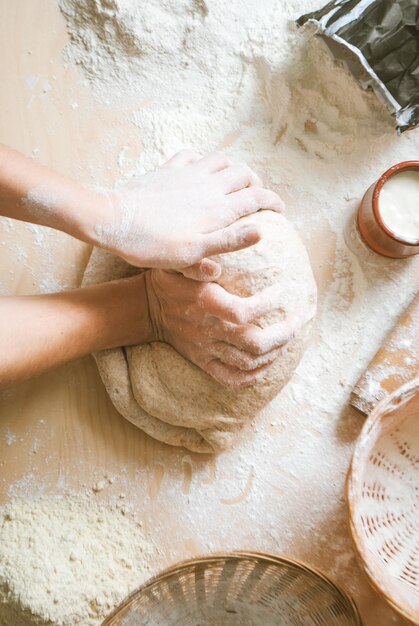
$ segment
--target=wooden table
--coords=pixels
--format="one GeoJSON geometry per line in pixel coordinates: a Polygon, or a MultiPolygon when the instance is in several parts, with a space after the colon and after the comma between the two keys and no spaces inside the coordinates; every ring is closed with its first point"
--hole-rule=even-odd
{"type": "MultiPolygon", "coordinates": [[[[400,626],[404,624],[370,587],[355,560],[348,535],[343,490],[346,471],[354,442],[364,419],[347,405],[350,387],[379,345],[371,345],[366,337],[364,346],[355,344],[353,364],[347,364],[347,378],[335,373],[346,390],[345,399],[334,412],[317,416],[308,402],[299,403],[295,421],[284,415],[284,402],[290,402],[292,387],[266,410],[235,450],[215,458],[186,452],[153,441],[117,414],[107,396],[90,356],[3,392],[0,397],[0,503],[18,495],[52,494],[88,490],[94,498],[124,497],[143,520],[146,531],[159,548],[156,569],[208,551],[240,548],[257,549],[291,555],[323,570],[345,586],[355,598],[366,626],[400,626]],[[96,482],[109,475],[116,477],[113,484],[96,494],[91,490],[96,482]],[[318,447],[318,465],[312,465],[312,453],[304,463],[306,451],[318,447]],[[327,450],[336,445],[339,452],[329,464],[327,450]]],[[[110,184],[117,175],[115,161],[132,127],[120,111],[97,104],[79,71],[63,64],[62,51],[67,39],[63,18],[53,0],[0,0],[0,140],[63,172],[93,183],[110,184]]],[[[90,252],[89,247],[59,233],[2,219],[0,223],[0,295],[49,292],[78,285],[90,252]]],[[[324,224],[307,239],[322,299],[327,292],[334,273],[335,237],[324,224]]],[[[398,293],[399,309],[381,320],[383,337],[419,285],[417,264],[399,268],[403,276],[409,275],[407,293],[398,293]]],[[[390,295],[395,278],[384,262],[383,273],[388,276],[390,295]]],[[[364,304],[374,316],[373,297],[364,304]]]]}

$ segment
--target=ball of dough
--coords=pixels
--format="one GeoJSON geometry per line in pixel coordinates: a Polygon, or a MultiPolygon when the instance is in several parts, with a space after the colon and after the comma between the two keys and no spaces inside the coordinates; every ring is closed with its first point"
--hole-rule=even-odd
{"type": "MultiPolygon", "coordinates": [[[[316,286],[306,250],[293,225],[283,215],[268,211],[262,211],[241,220],[258,225],[262,232],[262,239],[258,244],[248,249],[214,257],[222,265],[222,275],[218,282],[231,293],[243,296],[249,296],[268,286],[276,285],[281,295],[281,308],[267,318],[259,318],[256,323],[262,327],[289,318],[298,319],[300,326],[294,337],[282,348],[281,352],[262,380],[250,387],[235,389],[227,389],[182,356],[168,344],[157,342],[141,346],[108,350],[95,355],[103,381],[116,408],[128,419],[154,437],[169,444],[183,446],[197,452],[217,452],[232,446],[243,424],[254,418],[257,414],[282,388],[290,378],[303,354],[311,323],[316,311],[316,286]]],[[[101,250],[95,250],[86,270],[84,285],[122,277],[140,271],[101,250]]]]}

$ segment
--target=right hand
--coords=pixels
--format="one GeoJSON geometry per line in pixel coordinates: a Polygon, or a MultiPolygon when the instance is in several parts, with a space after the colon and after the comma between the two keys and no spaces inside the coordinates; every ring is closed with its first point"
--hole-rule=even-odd
{"type": "Polygon", "coordinates": [[[263,329],[251,322],[258,318],[280,307],[277,287],[266,289],[255,295],[244,298],[229,293],[216,283],[204,283],[188,279],[180,274],[154,269],[145,273],[145,282],[153,341],[163,341],[171,345],[182,355],[206,372],[223,385],[232,388],[250,385],[262,378],[279,353],[282,346],[293,337],[296,329],[301,324],[298,315],[263,329]]]}
{"type": "MultiPolygon", "coordinates": [[[[120,189],[106,191],[107,205],[103,210],[101,220],[96,229],[95,244],[123,258],[133,265],[141,267],[171,269],[179,271],[189,278],[208,281],[215,280],[219,277],[221,269],[218,263],[208,257],[249,247],[259,241],[260,235],[256,225],[242,224],[237,221],[242,217],[262,209],[282,210],[283,202],[275,192],[264,188],[258,176],[245,164],[233,164],[221,152],[214,152],[204,157],[190,150],[184,150],[173,157],[161,167],[140,177],[135,183],[120,189]]],[[[100,206],[104,207],[103,192],[99,193],[100,206]]]]}

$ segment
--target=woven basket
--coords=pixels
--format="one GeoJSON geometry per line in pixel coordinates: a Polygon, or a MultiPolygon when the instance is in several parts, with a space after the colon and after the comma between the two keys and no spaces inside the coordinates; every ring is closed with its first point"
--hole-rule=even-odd
{"type": "Polygon", "coordinates": [[[374,587],[400,614],[415,624],[419,626],[419,377],[400,389],[377,405],[365,423],[355,449],[347,482],[347,495],[351,532],[363,566],[374,587]]]}
{"type": "Polygon", "coordinates": [[[240,552],[206,557],[184,562],[165,571],[152,579],[126,599],[104,622],[102,626],[308,626],[360,626],[361,622],[354,604],[343,591],[321,574],[295,561],[270,555],[250,552],[240,552]]]}

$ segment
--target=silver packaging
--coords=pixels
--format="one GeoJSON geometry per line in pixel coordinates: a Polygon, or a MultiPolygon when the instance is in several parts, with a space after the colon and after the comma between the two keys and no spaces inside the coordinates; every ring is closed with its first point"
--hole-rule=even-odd
{"type": "Polygon", "coordinates": [[[308,24],[323,38],[335,57],[344,61],[363,88],[372,88],[394,116],[398,133],[414,128],[419,125],[419,0],[333,0],[320,10],[302,16],[296,21],[299,26],[308,24]]]}

